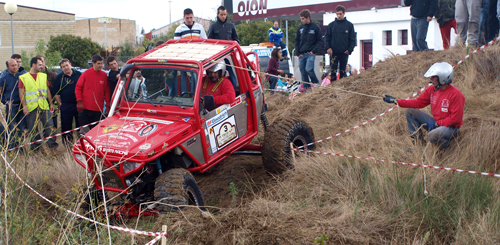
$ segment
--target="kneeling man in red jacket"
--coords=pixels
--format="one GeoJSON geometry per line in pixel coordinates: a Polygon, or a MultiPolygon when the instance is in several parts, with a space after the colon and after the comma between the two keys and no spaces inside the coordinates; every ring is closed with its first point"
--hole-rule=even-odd
{"type": "Polygon", "coordinates": [[[412,138],[423,139],[423,135],[421,130],[419,130],[421,126],[429,131],[428,136],[428,140],[432,143],[439,145],[443,149],[448,147],[452,138],[457,136],[460,128],[463,124],[463,119],[465,98],[459,89],[452,85],[453,67],[449,64],[445,62],[439,62],[431,66],[424,76],[430,78],[432,83],[416,100],[408,100],[400,99],[396,101],[394,97],[387,95],[383,100],[389,103],[397,103],[400,107],[411,108],[407,110],[406,115],[409,131],[412,138]],[[417,109],[425,107],[430,104],[432,116],[431,116],[417,109]]]}

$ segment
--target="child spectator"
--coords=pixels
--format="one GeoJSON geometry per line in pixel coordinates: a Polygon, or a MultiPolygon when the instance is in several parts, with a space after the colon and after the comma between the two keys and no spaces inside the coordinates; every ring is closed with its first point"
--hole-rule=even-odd
{"type": "Polygon", "coordinates": [[[330,73],[324,73],[322,76],[322,82],[321,86],[325,86],[331,83],[331,77],[330,73]]]}

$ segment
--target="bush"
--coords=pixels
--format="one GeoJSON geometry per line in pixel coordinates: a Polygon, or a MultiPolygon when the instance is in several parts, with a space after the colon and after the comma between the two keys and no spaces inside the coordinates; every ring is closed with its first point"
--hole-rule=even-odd
{"type": "Polygon", "coordinates": [[[57,36],[51,36],[51,37],[47,45],[48,47],[47,53],[51,53],[58,52],[65,58],[69,59],[73,66],[81,67],[85,67],[89,64],[87,62],[91,59],[92,55],[100,53],[100,45],[89,38],[83,38],[73,35],[64,34],[57,36]]]}

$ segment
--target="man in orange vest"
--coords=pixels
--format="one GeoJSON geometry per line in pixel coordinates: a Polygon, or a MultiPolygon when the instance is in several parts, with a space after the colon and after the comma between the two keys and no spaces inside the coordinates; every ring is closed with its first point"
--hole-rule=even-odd
{"type": "MultiPolygon", "coordinates": [[[[30,63],[31,67],[30,71],[20,76],[19,89],[19,95],[23,108],[23,112],[26,117],[26,120],[31,141],[40,139],[40,135],[37,131],[38,125],[38,121],[42,123],[44,137],[48,137],[57,131],[53,126],[51,114],[54,110],[54,106],[51,93],[49,89],[49,84],[46,74],[42,72],[44,68],[42,60],[37,57],[32,58],[30,63]]],[[[49,148],[57,148],[58,146],[55,138],[52,138],[47,141],[49,148]]],[[[31,145],[31,149],[37,149],[40,145],[40,143],[31,145]]]]}

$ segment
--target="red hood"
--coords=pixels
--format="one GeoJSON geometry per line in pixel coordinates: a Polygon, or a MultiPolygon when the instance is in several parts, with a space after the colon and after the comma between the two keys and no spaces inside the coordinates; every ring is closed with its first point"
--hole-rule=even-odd
{"type": "Polygon", "coordinates": [[[133,156],[142,158],[150,156],[173,144],[173,140],[176,140],[181,133],[184,135],[188,133],[192,132],[192,126],[188,121],[192,122],[192,118],[182,118],[175,116],[161,116],[153,117],[141,115],[127,116],[116,115],[106,119],[100,123],[88,133],[86,135],[96,147],[104,153],[114,156],[118,156],[129,157],[133,156]]]}

